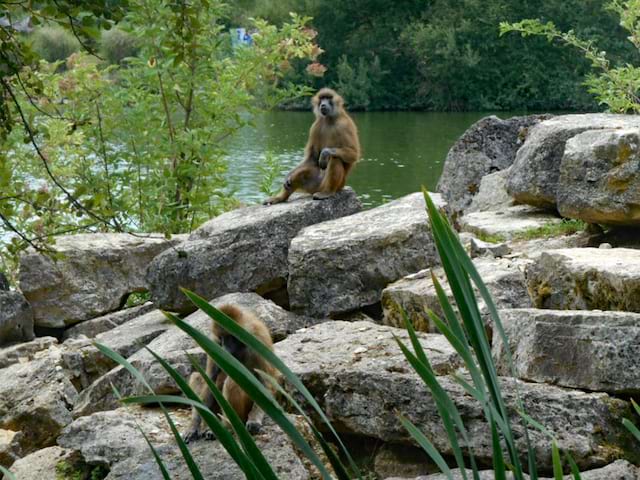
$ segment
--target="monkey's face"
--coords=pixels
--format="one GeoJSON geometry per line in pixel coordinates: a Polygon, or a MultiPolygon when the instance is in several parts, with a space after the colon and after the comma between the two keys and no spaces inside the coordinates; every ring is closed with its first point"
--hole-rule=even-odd
{"type": "Polygon", "coordinates": [[[324,117],[333,115],[334,109],[333,101],[332,97],[325,97],[320,98],[319,108],[320,114],[324,117]]]}
{"type": "Polygon", "coordinates": [[[337,117],[342,107],[342,98],[334,91],[327,88],[323,88],[317,93],[313,99],[314,113],[319,117],[337,117]]]}

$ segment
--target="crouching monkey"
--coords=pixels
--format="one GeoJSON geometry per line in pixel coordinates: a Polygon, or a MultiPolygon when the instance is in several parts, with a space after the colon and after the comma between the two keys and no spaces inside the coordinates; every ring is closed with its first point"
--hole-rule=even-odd
{"type": "MultiPolygon", "coordinates": [[[[224,396],[245,424],[249,432],[253,434],[258,433],[262,425],[264,413],[239,386],[220,369],[210,357],[207,357],[206,373],[216,384],[224,396]]],[[[259,378],[255,370],[260,370],[272,376],[276,376],[276,370],[258,354],[225,330],[213,321],[212,332],[213,339],[217,342],[259,378]]],[[[273,349],[272,340],[268,327],[252,312],[235,305],[226,304],[219,307],[220,311],[224,313],[266,345],[269,349],[273,349]]],[[[215,413],[220,413],[220,408],[207,386],[205,381],[197,371],[190,376],[190,386],[201,399],[204,404],[215,413]]],[[[203,432],[206,426],[196,408],[192,408],[192,418],[190,426],[184,437],[187,442],[203,437],[214,438],[212,431],[203,432]]]]}

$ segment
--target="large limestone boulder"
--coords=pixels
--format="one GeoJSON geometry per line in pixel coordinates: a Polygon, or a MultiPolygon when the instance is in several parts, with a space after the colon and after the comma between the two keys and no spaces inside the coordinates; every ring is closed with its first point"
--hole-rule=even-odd
{"type": "MultiPolygon", "coordinates": [[[[425,385],[400,354],[394,355],[391,349],[397,349],[392,334],[407,335],[403,330],[387,327],[389,331],[370,337],[358,336],[359,343],[339,340],[346,335],[336,321],[334,330],[330,330],[331,323],[321,324],[291,336],[276,345],[276,351],[287,365],[298,375],[318,401],[328,417],[341,432],[374,438],[390,443],[414,443],[411,437],[398,420],[398,412],[403,413],[424,432],[442,455],[452,455],[451,446],[435,404],[425,385]]],[[[546,427],[558,440],[559,449],[570,453],[581,468],[602,466],[622,456],[635,461],[639,457],[633,439],[621,423],[622,417],[632,414],[629,403],[602,393],[588,393],[541,384],[525,383],[515,379],[500,377],[503,395],[512,415],[516,440],[521,452],[526,450],[521,418],[517,411],[516,388],[520,393],[526,412],[546,427]]],[[[472,452],[481,462],[492,462],[491,434],[480,405],[449,375],[438,377],[442,386],[457,406],[468,429],[472,452]]],[[[437,375],[447,374],[457,363],[450,347],[440,335],[422,334],[427,354],[437,375]]],[[[545,434],[532,429],[529,436],[538,454],[540,468],[551,469],[551,443],[545,434]]],[[[364,328],[354,324],[353,329],[364,328]]]]}
{"type": "Polygon", "coordinates": [[[144,237],[115,233],[111,234],[84,234],[62,237],[57,240],[55,247],[57,254],[56,260],[39,253],[30,251],[21,256],[19,280],[21,289],[33,308],[36,326],[59,328],[103,315],[121,308],[130,293],[148,290],[145,274],[147,266],[156,255],[181,241],[182,235],[169,240],[160,236],[144,237]]]}
{"type": "Polygon", "coordinates": [[[28,341],[34,339],[34,323],[33,310],[25,298],[21,293],[16,291],[0,290],[0,347],[6,344],[13,342],[28,341]]]}
{"type": "Polygon", "coordinates": [[[574,137],[567,142],[561,165],[557,197],[558,211],[565,217],[582,219],[587,222],[611,225],[627,225],[640,226],[640,128],[626,128],[628,129],[588,131],[574,137]]]}
{"type": "MultiPolygon", "coordinates": [[[[141,384],[132,378],[128,372],[121,367],[115,367],[97,379],[87,388],[82,391],[74,409],[74,417],[84,416],[95,412],[117,408],[118,402],[114,396],[111,385],[116,386],[122,395],[135,395],[148,393],[141,384]]],[[[276,338],[282,338],[292,331],[319,321],[295,315],[253,293],[225,295],[210,302],[217,306],[227,303],[232,303],[249,308],[256,312],[273,333],[277,334],[276,338]]],[[[164,358],[186,378],[192,373],[193,368],[187,354],[191,354],[204,361],[205,354],[190,337],[177,327],[171,326],[167,329],[164,323],[166,331],[147,344],[149,348],[164,358]]],[[[162,367],[148,351],[144,350],[129,349],[121,352],[143,375],[157,394],[175,393],[179,391],[175,383],[162,367]]],[[[195,328],[205,332],[211,332],[211,320],[205,313],[198,311],[188,316],[185,321],[195,328]]],[[[109,335],[109,346],[115,347],[118,335],[116,329],[101,335],[109,335]]],[[[106,341],[105,337],[97,336],[98,340],[102,339],[106,341]]]]}
{"type": "Polygon", "coordinates": [[[505,120],[493,116],[485,117],[474,124],[460,137],[448,153],[437,188],[447,202],[450,211],[460,213],[468,208],[478,190],[483,177],[494,172],[506,169],[513,163],[517,152],[525,138],[528,129],[549,116],[535,116],[515,117],[505,120]]]}
{"type": "MultiPolygon", "coordinates": [[[[404,318],[402,312],[406,312],[414,327],[418,330],[428,332],[437,332],[437,329],[426,313],[430,309],[443,320],[443,314],[429,270],[418,274],[408,276],[388,286],[382,293],[382,304],[384,313],[383,324],[404,328],[404,318]]],[[[531,306],[531,302],[527,291],[522,264],[506,260],[481,257],[473,261],[475,266],[490,292],[498,308],[513,308],[531,306]]],[[[443,269],[439,268],[433,271],[444,289],[451,303],[454,304],[453,295],[447,282],[443,269]]],[[[480,310],[483,315],[488,316],[488,311],[484,302],[477,293],[480,310]]]]}
{"type": "Polygon", "coordinates": [[[361,209],[361,205],[352,189],[346,188],[330,199],[323,201],[315,201],[309,196],[299,197],[288,202],[270,206],[254,206],[235,210],[216,217],[199,228],[178,248],[167,251],[157,257],[149,266],[147,278],[151,286],[152,299],[159,308],[173,311],[192,312],[195,308],[178,288],[183,287],[191,290],[206,298],[212,298],[231,292],[256,291],[261,294],[285,285],[287,274],[287,256],[291,239],[304,227],[355,213],[361,209]]]}
{"type": "MultiPolygon", "coordinates": [[[[84,469],[78,464],[82,461],[77,453],[67,449],[62,448],[56,445],[39,450],[19,459],[11,466],[10,470],[17,480],[61,480],[70,468],[72,473],[78,472],[90,474],[90,469],[84,469]]],[[[88,478],[86,477],[75,477],[78,478],[88,478]]]]}
{"type": "MultiPolygon", "coordinates": [[[[346,312],[379,302],[382,290],[390,283],[406,275],[434,265],[438,262],[435,245],[430,233],[424,198],[421,193],[415,193],[384,205],[358,214],[306,228],[293,240],[289,252],[289,274],[288,289],[291,308],[311,316],[320,317],[346,312]]],[[[442,207],[443,203],[438,195],[433,195],[434,201],[442,207]]]]}
{"type": "Polygon", "coordinates": [[[19,444],[20,432],[10,430],[0,429],[0,465],[6,468],[12,465],[21,455],[21,449],[19,444]]]}
{"type": "Polygon", "coordinates": [[[17,363],[0,370],[0,429],[22,432],[20,443],[24,454],[29,453],[40,448],[52,445],[62,429],[72,421],[71,409],[77,397],[77,392],[64,370],[60,351],[51,349],[39,357],[26,363],[17,363]]]}
{"type": "Polygon", "coordinates": [[[525,273],[529,292],[535,307],[549,309],[594,310],[618,310],[634,312],[640,312],[640,250],[621,248],[608,249],[590,248],[552,250],[543,252],[536,261],[528,266],[525,273]]]}
{"type": "Polygon", "coordinates": [[[640,117],[632,115],[592,114],[579,114],[557,116],[539,123],[530,129],[528,138],[522,147],[518,151],[507,181],[507,189],[514,199],[518,202],[551,209],[556,209],[556,197],[561,163],[565,149],[565,143],[571,138],[583,132],[591,130],[615,129],[640,127],[640,117]]]}
{"type": "Polygon", "coordinates": [[[497,210],[470,212],[459,219],[460,229],[464,232],[469,232],[484,238],[500,240],[507,240],[537,229],[544,228],[562,222],[562,219],[555,215],[537,208],[524,205],[517,205],[497,210]]]}
{"type": "Polygon", "coordinates": [[[562,386],[594,391],[603,391],[616,394],[638,394],[640,390],[640,379],[637,373],[637,360],[640,355],[640,314],[623,312],[539,310],[535,309],[502,310],[500,314],[509,343],[507,348],[499,336],[494,337],[493,351],[500,374],[511,375],[506,353],[508,347],[512,356],[516,374],[519,378],[530,381],[552,383],[562,386]]]}

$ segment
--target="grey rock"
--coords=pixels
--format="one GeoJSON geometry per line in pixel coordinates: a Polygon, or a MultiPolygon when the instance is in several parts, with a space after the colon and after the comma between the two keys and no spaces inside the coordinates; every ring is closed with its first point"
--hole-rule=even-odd
{"type": "Polygon", "coordinates": [[[609,243],[601,243],[598,247],[598,248],[603,249],[611,249],[614,247],[609,243]]]}
{"type": "Polygon", "coordinates": [[[634,312],[640,312],[640,250],[621,248],[607,249],[587,248],[551,250],[542,253],[536,261],[528,266],[525,272],[529,292],[535,307],[549,309],[598,310],[618,310],[634,312]]]}
{"type": "Polygon", "coordinates": [[[60,480],[60,474],[57,469],[58,464],[73,465],[78,461],[78,455],[73,451],[56,446],[51,446],[32,453],[16,461],[10,469],[17,480],[60,480]]]}
{"type": "MultiPolygon", "coordinates": [[[[297,454],[287,436],[267,419],[263,428],[254,438],[258,447],[273,468],[277,478],[284,480],[306,480],[311,477],[297,454]]],[[[218,441],[199,440],[189,444],[189,449],[205,479],[243,480],[246,478],[218,441]]],[[[147,448],[131,454],[128,459],[114,464],[105,480],[155,480],[162,477],[155,461],[147,448]]],[[[155,441],[154,444],[162,457],[172,480],[191,480],[192,476],[184,464],[183,458],[174,442],[155,441]]],[[[180,421],[179,428],[186,428],[187,417],[173,419],[180,421]]],[[[173,411],[174,418],[185,414],[173,411]]]]}
{"type": "MultiPolygon", "coordinates": [[[[392,443],[413,443],[411,436],[402,426],[396,415],[401,412],[424,432],[443,455],[452,455],[451,446],[435,404],[427,388],[399,352],[395,356],[390,349],[397,349],[391,333],[407,334],[401,330],[388,327],[388,332],[373,337],[355,336],[353,341],[340,341],[346,334],[328,322],[289,337],[276,345],[276,353],[298,375],[318,401],[331,422],[340,432],[373,438],[392,443]]],[[[604,465],[622,456],[637,461],[638,453],[632,438],[621,423],[622,418],[631,413],[630,404],[603,393],[588,393],[500,377],[502,393],[511,415],[515,438],[520,451],[526,450],[521,418],[517,411],[516,388],[520,393],[526,412],[546,427],[558,440],[559,449],[570,453],[582,469],[604,465]]],[[[471,449],[479,461],[490,462],[492,458],[491,435],[480,405],[450,376],[439,376],[439,382],[458,407],[469,433],[471,449]]],[[[456,361],[450,345],[439,335],[424,335],[427,354],[438,376],[456,367],[456,361]]],[[[551,443],[545,434],[533,429],[529,432],[533,447],[538,453],[538,463],[541,468],[550,470],[551,443]]]]}
{"type": "Polygon", "coordinates": [[[483,177],[494,172],[508,168],[514,161],[517,152],[527,134],[527,130],[548,116],[533,115],[502,120],[494,116],[485,117],[470,127],[457,141],[448,153],[443,170],[437,188],[447,202],[449,211],[458,213],[467,209],[471,203],[473,196],[477,193],[483,177]]]}
{"type": "Polygon", "coordinates": [[[587,222],[607,225],[640,226],[640,128],[588,131],[574,137],[567,142],[561,165],[557,194],[557,204],[560,214],[565,217],[580,219],[587,222]]]}
{"type": "Polygon", "coordinates": [[[425,475],[433,470],[433,463],[430,457],[421,449],[416,447],[405,445],[400,445],[384,444],[376,451],[374,461],[374,471],[379,478],[387,478],[392,475],[406,477],[414,477],[418,475],[425,475]]]}
{"type": "Polygon", "coordinates": [[[571,138],[588,130],[629,128],[640,127],[640,118],[633,115],[594,114],[578,114],[557,116],[539,123],[531,129],[527,140],[517,153],[515,161],[510,171],[507,186],[508,192],[518,202],[545,208],[555,209],[561,161],[565,150],[565,143],[571,138]]]}
{"type": "Polygon", "coordinates": [[[496,211],[474,212],[465,215],[459,219],[459,224],[462,231],[470,232],[483,238],[492,237],[502,240],[507,240],[525,232],[535,229],[562,222],[562,219],[555,215],[537,208],[524,205],[519,205],[496,211]]]}
{"type": "Polygon", "coordinates": [[[0,370],[0,428],[22,432],[20,442],[25,455],[40,448],[52,445],[62,429],[72,421],[71,409],[77,397],[77,392],[63,369],[60,352],[54,347],[28,363],[18,363],[0,370]]]}
{"type": "MultiPolygon", "coordinates": [[[[289,274],[288,289],[291,308],[311,316],[320,317],[346,312],[379,302],[381,293],[386,285],[410,273],[435,265],[438,261],[434,243],[431,236],[423,195],[415,193],[377,208],[346,217],[305,228],[292,242],[289,252],[289,274]]],[[[438,195],[434,195],[433,199],[439,206],[444,205],[438,195]]]]}
{"type": "Polygon", "coordinates": [[[16,363],[24,363],[33,359],[37,353],[47,349],[52,346],[58,344],[57,338],[52,337],[39,337],[29,342],[16,344],[8,347],[0,348],[0,370],[16,363]]]}
{"type": "Polygon", "coordinates": [[[474,197],[469,207],[465,209],[465,213],[484,211],[489,211],[500,210],[514,205],[514,201],[507,191],[506,184],[510,168],[483,176],[481,180],[478,192],[474,197]]]}
{"type": "Polygon", "coordinates": [[[511,248],[506,242],[499,243],[485,242],[475,238],[470,239],[470,254],[471,258],[474,258],[485,255],[489,255],[496,258],[505,257],[511,253],[511,248]]]}
{"type": "Polygon", "coordinates": [[[93,338],[100,334],[108,331],[128,321],[145,314],[151,311],[155,308],[152,302],[146,302],[144,304],[114,312],[100,317],[77,324],[65,330],[63,337],[64,341],[70,338],[77,338],[83,335],[89,338],[93,338]]]}
{"type": "MultiPolygon", "coordinates": [[[[594,391],[601,391],[617,394],[638,394],[640,390],[640,380],[636,372],[637,359],[640,355],[640,314],[623,312],[539,310],[535,309],[514,309],[500,312],[516,374],[519,378],[530,381],[552,383],[562,386],[594,391]]],[[[497,335],[493,345],[494,357],[501,375],[511,375],[506,353],[506,346],[497,335]]]]}
{"type": "Polygon", "coordinates": [[[127,459],[137,454],[144,453],[153,460],[149,447],[139,429],[138,424],[149,435],[154,444],[169,442],[173,437],[170,432],[165,418],[159,410],[144,410],[137,408],[126,409],[122,408],[112,411],[95,413],[91,415],[79,418],[65,428],[60,435],[57,442],[59,446],[80,452],[86,463],[109,466],[127,459]]]}
{"type": "MultiPolygon", "coordinates": [[[[626,460],[618,460],[606,466],[599,468],[581,472],[580,475],[582,480],[640,480],[640,469],[626,460]]],[[[438,473],[429,475],[416,477],[411,480],[448,480],[448,476],[438,473]]],[[[481,480],[495,480],[495,475],[493,470],[485,470],[478,473],[481,480]]],[[[453,480],[462,480],[463,478],[459,469],[452,469],[452,476],[453,480]]],[[[392,477],[385,480],[410,480],[407,478],[392,477]]],[[[565,475],[563,480],[573,480],[573,475],[565,475]]],[[[471,478],[472,470],[467,470],[467,478],[471,478]]],[[[508,473],[507,478],[511,480],[515,477],[508,473]]],[[[550,478],[540,477],[540,480],[551,480],[550,478]]],[[[525,478],[530,478],[525,473],[525,478]]]]}
{"type": "MultiPolygon", "coordinates": [[[[401,311],[406,312],[414,327],[418,330],[426,332],[437,332],[437,328],[425,312],[431,310],[442,319],[443,314],[430,273],[426,275],[408,276],[388,286],[382,293],[382,304],[384,312],[383,324],[404,328],[404,318],[401,311]]],[[[491,294],[496,305],[500,308],[511,308],[532,306],[527,290],[524,275],[520,263],[487,257],[482,257],[472,260],[475,266],[491,294]]],[[[443,269],[438,268],[434,272],[444,289],[450,302],[454,302],[453,295],[447,283],[443,269]]],[[[484,302],[477,293],[480,309],[489,326],[488,311],[484,302]]]]}
{"type": "Polygon", "coordinates": [[[158,307],[167,310],[185,312],[194,312],[195,308],[177,287],[187,288],[206,298],[213,298],[227,293],[253,291],[264,293],[284,285],[287,275],[287,256],[291,239],[304,227],[357,212],[362,208],[353,190],[347,188],[326,201],[314,201],[308,196],[272,206],[254,206],[231,211],[212,219],[196,230],[180,248],[167,251],[155,258],[149,267],[147,277],[151,287],[152,299],[158,307]]]}
{"type": "Polygon", "coordinates": [[[163,333],[172,325],[161,311],[155,310],[131,320],[113,329],[97,335],[92,341],[84,337],[70,339],[64,342],[62,351],[64,366],[71,376],[78,391],[83,390],[99,377],[109,371],[116,366],[115,362],[103,354],[94,346],[93,341],[108,347],[125,358],[129,357],[148,344],[163,333]]]}
{"type": "Polygon", "coordinates": [[[158,236],[146,238],[116,233],[110,234],[82,234],[58,238],[55,248],[58,256],[57,260],[36,252],[29,251],[21,256],[19,280],[21,289],[34,310],[35,324],[42,327],[59,328],[97,317],[121,308],[129,293],[144,291],[149,288],[144,278],[147,266],[156,255],[181,241],[182,236],[174,236],[170,241],[158,236]]]}
{"type": "Polygon", "coordinates": [[[34,339],[34,333],[33,329],[34,325],[33,310],[25,298],[20,292],[0,290],[0,346],[13,342],[20,341],[28,341],[34,339]]]}

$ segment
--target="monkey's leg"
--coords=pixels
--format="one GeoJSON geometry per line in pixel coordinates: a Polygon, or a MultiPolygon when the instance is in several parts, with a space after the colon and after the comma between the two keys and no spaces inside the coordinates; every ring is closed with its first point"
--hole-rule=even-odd
{"type": "Polygon", "coordinates": [[[303,190],[309,193],[314,193],[319,189],[323,176],[322,172],[316,165],[305,162],[290,173],[287,178],[280,193],[279,194],[264,201],[263,204],[268,205],[279,203],[286,202],[291,195],[297,190],[303,190]]]}
{"type": "Polygon", "coordinates": [[[249,396],[231,379],[227,378],[224,384],[223,391],[223,397],[227,400],[238,415],[243,423],[246,423],[253,404],[253,402],[249,396]]]}
{"type": "Polygon", "coordinates": [[[345,168],[343,163],[338,157],[332,157],[329,161],[326,171],[318,192],[313,195],[313,198],[317,200],[323,200],[331,197],[344,186],[346,178],[345,168]]]}
{"type": "MultiPolygon", "coordinates": [[[[214,398],[205,381],[199,373],[195,372],[191,376],[189,382],[191,387],[199,397],[204,405],[214,412],[219,411],[219,407],[214,398]]],[[[200,438],[204,435],[204,425],[199,411],[194,407],[192,407],[192,415],[190,425],[184,436],[184,440],[188,443],[192,440],[196,440],[200,438]]],[[[214,378],[221,389],[225,375],[221,373],[219,368],[208,358],[207,365],[207,374],[212,378],[214,378]]],[[[207,437],[212,437],[212,431],[210,435],[206,434],[207,437]]]]}

